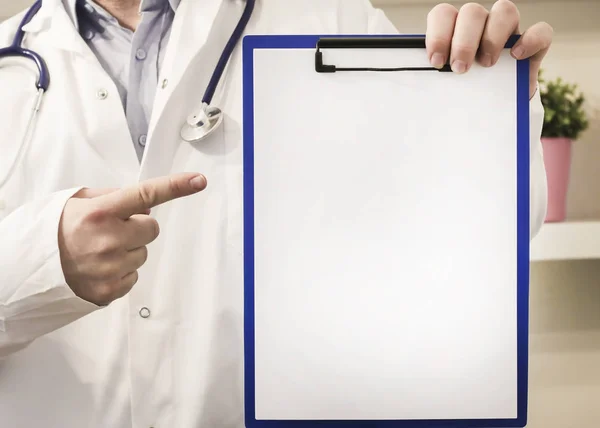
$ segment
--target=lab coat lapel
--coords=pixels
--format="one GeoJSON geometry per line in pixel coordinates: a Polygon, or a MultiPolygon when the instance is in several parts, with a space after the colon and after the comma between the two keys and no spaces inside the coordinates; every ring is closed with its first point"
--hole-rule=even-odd
{"type": "MultiPolygon", "coordinates": [[[[154,104],[152,117],[149,126],[149,134],[150,136],[175,88],[179,85],[184,74],[195,57],[206,50],[208,39],[215,25],[215,20],[224,3],[228,4],[229,0],[183,0],[178,7],[173,24],[166,54],[163,63],[159,85],[154,104]]],[[[196,80],[198,85],[203,84],[209,70],[205,68],[196,80]]]]}
{"type": "Polygon", "coordinates": [[[72,20],[64,6],[61,0],[44,0],[42,8],[24,29],[27,32],[44,32],[44,36],[39,39],[40,44],[57,49],[82,55],[90,59],[95,59],[93,54],[79,34],[72,20]]]}
{"type": "Polygon", "coordinates": [[[62,90],[77,94],[77,100],[82,106],[80,112],[87,139],[80,144],[88,144],[128,181],[139,171],[139,163],[131,142],[131,138],[116,85],[104,70],[94,54],[81,37],[61,0],[44,0],[44,5],[26,29],[35,36],[32,48],[41,53],[47,61],[50,72],[50,88],[47,97],[60,96],[62,90]]]}
{"type": "Polygon", "coordinates": [[[41,54],[46,61],[50,72],[50,89],[47,95],[49,100],[55,97],[64,98],[64,92],[76,95],[71,102],[75,104],[80,103],[82,107],[76,113],[81,115],[81,122],[84,138],[80,143],[90,145],[112,167],[119,171],[127,182],[134,178],[139,170],[139,163],[131,143],[131,138],[117,89],[112,79],[104,70],[94,54],[81,37],[61,0],[44,0],[42,8],[24,29],[33,38],[29,42],[31,48],[41,54]]]}
{"type": "MultiPolygon", "coordinates": [[[[202,97],[221,54],[241,16],[245,2],[225,0],[184,0],[178,8],[163,66],[161,82],[156,96],[145,155],[142,164],[141,179],[157,174],[163,173],[171,168],[174,156],[179,144],[189,144],[181,141],[179,132],[187,117],[201,106],[202,97]]],[[[227,76],[224,74],[220,87],[224,84],[227,76]]]]}
{"type": "Polygon", "coordinates": [[[168,76],[169,86],[173,87],[177,85],[188,66],[195,56],[203,50],[215,25],[216,18],[225,2],[229,4],[229,0],[183,0],[178,7],[173,23],[167,52],[164,61],[163,75],[168,76]]]}

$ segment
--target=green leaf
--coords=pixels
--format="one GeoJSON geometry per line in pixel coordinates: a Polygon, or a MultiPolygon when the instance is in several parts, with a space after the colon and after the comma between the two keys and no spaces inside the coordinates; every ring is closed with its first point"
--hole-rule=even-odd
{"type": "Polygon", "coordinates": [[[560,77],[552,81],[546,81],[543,77],[543,70],[540,70],[539,77],[541,99],[545,110],[544,125],[542,136],[547,137],[561,137],[575,139],[584,131],[588,128],[589,124],[583,107],[585,102],[585,98],[583,94],[579,92],[579,88],[577,84],[571,84],[567,83],[560,77]]]}

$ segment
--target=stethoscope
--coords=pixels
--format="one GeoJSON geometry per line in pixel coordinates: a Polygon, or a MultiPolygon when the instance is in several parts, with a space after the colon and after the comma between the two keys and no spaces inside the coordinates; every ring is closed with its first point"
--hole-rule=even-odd
{"type": "Polygon", "coordinates": [[[188,117],[186,122],[181,130],[181,138],[186,141],[192,143],[198,142],[206,138],[218,128],[223,121],[224,114],[220,109],[211,105],[212,99],[231,56],[240,40],[253,12],[255,0],[246,0],[246,5],[239,22],[224,49],[207,87],[202,100],[202,105],[199,112],[188,117]]]}
{"type": "Polygon", "coordinates": [[[2,188],[8,180],[17,164],[17,161],[25,149],[26,141],[28,141],[30,133],[33,131],[36,118],[41,106],[44,95],[48,90],[50,83],[50,74],[47,66],[43,58],[35,52],[22,47],[23,42],[25,35],[24,27],[29,23],[40,9],[42,5],[42,0],[37,0],[26,13],[19,26],[11,45],[8,47],[0,49],[0,60],[12,57],[20,57],[30,60],[35,63],[37,70],[37,79],[36,83],[37,95],[36,99],[28,120],[26,130],[14,160],[10,165],[9,169],[5,171],[4,176],[0,176],[0,188],[2,188]]]}
{"type": "Polygon", "coordinates": [[[12,43],[9,47],[0,49],[0,59],[11,57],[21,57],[33,61],[36,65],[38,72],[38,78],[36,82],[37,93],[38,93],[36,102],[28,123],[28,130],[35,119],[35,114],[39,111],[44,94],[48,90],[50,83],[50,76],[47,65],[42,57],[35,52],[22,47],[22,45],[25,35],[24,28],[33,18],[40,9],[42,5],[42,0],[37,0],[24,16],[19,26],[12,43]]]}
{"type": "MultiPolygon", "coordinates": [[[[191,143],[196,143],[205,139],[222,124],[224,115],[220,109],[211,105],[212,99],[232,54],[240,40],[253,12],[255,0],[246,0],[246,5],[241,18],[224,49],[203,96],[202,105],[199,112],[188,117],[180,132],[182,139],[191,143]]],[[[27,130],[31,129],[41,105],[42,100],[50,85],[50,75],[47,65],[41,56],[35,52],[27,49],[22,46],[25,35],[24,27],[30,22],[42,6],[42,0],[37,0],[26,13],[19,26],[12,43],[9,47],[0,49],[0,59],[11,57],[20,57],[31,60],[36,64],[38,75],[36,85],[38,96],[28,123],[27,130]]]]}

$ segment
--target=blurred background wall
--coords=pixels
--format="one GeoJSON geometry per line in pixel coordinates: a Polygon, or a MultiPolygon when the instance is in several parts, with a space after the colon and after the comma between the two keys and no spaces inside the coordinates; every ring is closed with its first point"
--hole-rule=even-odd
{"type": "MultiPolygon", "coordinates": [[[[548,56],[544,66],[547,78],[561,77],[570,82],[577,83],[586,96],[591,126],[574,146],[567,222],[557,229],[551,224],[544,231],[544,246],[579,246],[578,239],[593,251],[572,255],[565,249],[560,257],[540,257],[532,263],[531,294],[530,428],[600,428],[600,257],[596,245],[600,246],[600,0],[515,0],[521,11],[523,29],[538,21],[548,21],[555,29],[554,45],[548,56]],[[571,224],[584,225],[578,236],[570,228],[571,224]]],[[[381,7],[402,33],[424,33],[426,26],[426,14],[438,2],[431,0],[375,0],[374,4],[381,7]]],[[[28,6],[31,0],[0,0],[0,21],[28,6]]],[[[482,3],[490,7],[493,2],[486,1],[482,3]]]]}

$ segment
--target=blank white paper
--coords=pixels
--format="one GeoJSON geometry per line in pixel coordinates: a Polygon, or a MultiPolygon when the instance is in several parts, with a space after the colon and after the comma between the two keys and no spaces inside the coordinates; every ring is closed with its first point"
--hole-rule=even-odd
{"type": "MultiPolygon", "coordinates": [[[[517,418],[517,261],[516,64],[507,51],[493,69],[474,68],[467,74],[420,72],[318,74],[314,70],[314,49],[306,50],[256,50],[254,91],[255,225],[255,345],[256,413],[257,420],[376,420],[517,418]]],[[[345,66],[381,66],[428,65],[424,49],[359,50],[325,50],[325,62],[345,66]]]]}

